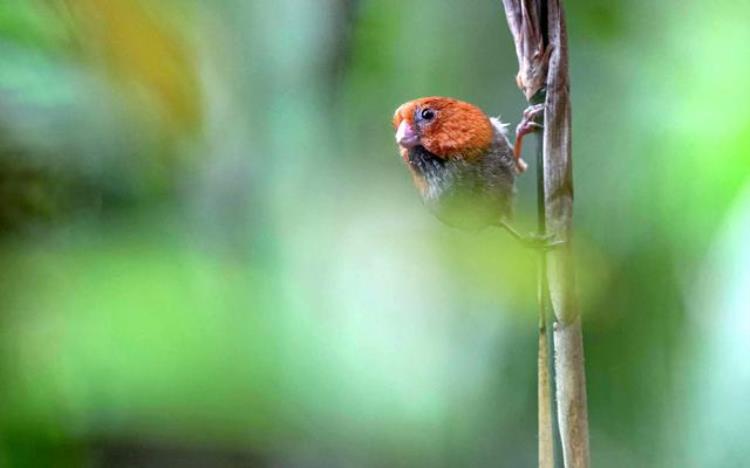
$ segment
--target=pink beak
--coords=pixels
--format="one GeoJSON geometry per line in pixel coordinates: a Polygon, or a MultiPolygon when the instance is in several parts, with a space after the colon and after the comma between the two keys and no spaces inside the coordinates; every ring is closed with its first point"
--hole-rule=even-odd
{"type": "Polygon", "coordinates": [[[411,148],[419,144],[419,137],[410,124],[404,119],[400,124],[395,135],[396,141],[400,146],[407,148],[411,148]]]}

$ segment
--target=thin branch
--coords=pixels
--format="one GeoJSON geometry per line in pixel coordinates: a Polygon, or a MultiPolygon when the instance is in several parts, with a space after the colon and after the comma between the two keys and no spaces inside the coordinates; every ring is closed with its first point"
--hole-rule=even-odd
{"type": "Polygon", "coordinates": [[[539,468],[555,468],[554,436],[553,401],[551,395],[551,389],[553,384],[552,373],[552,363],[550,357],[550,333],[546,310],[547,298],[545,254],[541,252],[540,257],[538,285],[539,323],[538,348],[538,462],[539,468]]]}

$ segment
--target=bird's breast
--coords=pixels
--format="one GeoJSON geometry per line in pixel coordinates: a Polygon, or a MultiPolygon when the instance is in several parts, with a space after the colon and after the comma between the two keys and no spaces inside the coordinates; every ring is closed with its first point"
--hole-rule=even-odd
{"type": "Polygon", "coordinates": [[[409,152],[408,164],[414,178],[415,183],[425,201],[436,200],[447,191],[455,178],[453,172],[452,162],[448,161],[433,154],[420,145],[411,149],[409,152]]]}

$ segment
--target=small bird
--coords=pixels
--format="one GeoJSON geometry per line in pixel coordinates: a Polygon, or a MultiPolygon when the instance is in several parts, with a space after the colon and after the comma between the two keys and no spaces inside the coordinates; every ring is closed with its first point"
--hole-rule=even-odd
{"type": "Polygon", "coordinates": [[[524,118],[517,128],[515,145],[511,145],[507,136],[507,126],[497,118],[491,118],[474,105],[448,97],[426,97],[403,103],[395,112],[392,123],[401,155],[409,170],[426,206],[444,223],[456,227],[473,230],[492,225],[502,226],[519,239],[524,238],[507,224],[512,215],[512,204],[515,192],[515,177],[527,170],[527,165],[520,157],[523,136],[541,127],[535,120],[543,111],[543,105],[532,106],[524,112],[524,118]]]}

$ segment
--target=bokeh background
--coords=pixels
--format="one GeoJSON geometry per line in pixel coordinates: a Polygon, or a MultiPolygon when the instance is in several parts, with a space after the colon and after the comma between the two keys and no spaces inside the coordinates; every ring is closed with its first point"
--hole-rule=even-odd
{"type": "MultiPolygon", "coordinates": [[[[449,95],[471,101],[515,124],[525,104],[514,83],[516,59],[499,0],[425,0],[1,0],[0,17],[0,466],[19,467],[511,467],[534,466],[536,458],[536,326],[533,258],[500,231],[459,232],[437,223],[421,206],[393,143],[390,116],[399,103],[423,95],[449,95]]],[[[750,139],[748,2],[569,0],[567,4],[572,78],[578,269],[584,321],[593,462],[598,467],[750,467],[750,343],[750,139]]],[[[516,222],[523,230],[533,227],[534,171],[520,180],[516,222]]]]}

